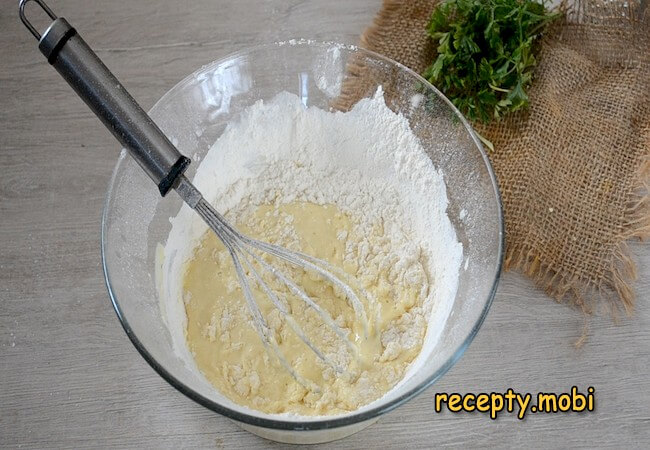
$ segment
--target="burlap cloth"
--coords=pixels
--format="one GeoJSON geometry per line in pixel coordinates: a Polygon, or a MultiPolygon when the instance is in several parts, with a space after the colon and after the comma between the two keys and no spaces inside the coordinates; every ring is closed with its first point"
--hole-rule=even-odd
{"type": "MultiPolygon", "coordinates": [[[[650,234],[650,199],[648,194],[650,167],[650,22],[639,3],[596,0],[571,4],[565,19],[548,30],[543,40],[533,85],[529,92],[531,107],[526,111],[510,115],[499,123],[475,128],[496,147],[489,155],[503,196],[506,236],[505,269],[520,269],[557,301],[567,301],[590,313],[596,304],[608,305],[614,313],[621,308],[630,314],[634,304],[634,292],[629,283],[637,276],[625,240],[650,234]]],[[[435,45],[427,35],[426,26],[437,0],[385,0],[374,22],[361,36],[361,46],[389,57],[420,73],[435,59],[435,45]]],[[[344,81],[342,98],[352,105],[363,81],[363,71],[351,64],[348,78],[344,81]]]]}

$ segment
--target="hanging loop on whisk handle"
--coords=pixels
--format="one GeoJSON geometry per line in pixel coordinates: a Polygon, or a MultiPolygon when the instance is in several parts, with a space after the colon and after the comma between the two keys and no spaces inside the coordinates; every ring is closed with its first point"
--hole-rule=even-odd
{"type": "Polygon", "coordinates": [[[31,0],[21,0],[19,6],[21,19],[30,31],[39,41],[39,48],[48,61],[84,101],[135,159],[157,185],[162,196],[171,189],[179,176],[183,174],[190,162],[189,158],[183,156],[142,108],[138,104],[69,23],[64,18],[56,17],[42,0],[32,0],[40,5],[54,21],[41,36],[24,15],[24,6],[31,0]]]}

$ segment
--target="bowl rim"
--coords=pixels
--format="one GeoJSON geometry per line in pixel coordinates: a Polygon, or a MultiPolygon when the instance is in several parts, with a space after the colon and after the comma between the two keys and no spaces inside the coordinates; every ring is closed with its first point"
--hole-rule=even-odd
{"type": "Polygon", "coordinates": [[[446,96],[419,74],[400,63],[375,52],[353,45],[307,39],[293,39],[255,45],[226,55],[200,67],[177,83],[162,96],[152,107],[149,112],[155,109],[174,91],[195,79],[196,75],[226,62],[256,51],[281,47],[286,45],[328,48],[334,47],[354,52],[359,52],[392,65],[409,74],[433,92],[451,108],[463,125],[480,152],[487,169],[494,190],[498,215],[498,253],[496,261],[496,268],[490,291],[478,319],[465,339],[441,367],[417,386],[390,401],[362,411],[339,416],[318,416],[316,420],[262,418],[237,411],[216,402],[198,393],[178,379],[156,361],[132,330],[111,287],[111,278],[107,268],[106,253],[108,216],[115,181],[126,152],[122,151],[111,176],[103,208],[101,224],[101,255],[104,278],[111,302],[121,325],[134,346],[147,363],[168,383],[186,396],[199,404],[232,420],[259,427],[295,431],[309,431],[343,427],[370,420],[395,409],[428,388],[447,372],[462,356],[477,334],[487,315],[495,295],[503,266],[505,238],[502,199],[495,173],[479,138],[467,120],[446,96]]]}

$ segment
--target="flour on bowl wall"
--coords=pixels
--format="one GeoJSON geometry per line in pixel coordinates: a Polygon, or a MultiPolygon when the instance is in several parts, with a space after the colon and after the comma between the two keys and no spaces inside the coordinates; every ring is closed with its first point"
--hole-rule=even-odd
{"type": "MultiPolygon", "coordinates": [[[[229,343],[221,336],[243,335],[226,320],[226,309],[215,309],[197,336],[205,336],[204,344],[188,343],[188,315],[197,299],[189,298],[186,277],[201,245],[205,245],[207,226],[186,204],[171,221],[172,227],[163,251],[159,255],[160,299],[176,351],[191,368],[200,371],[232,401],[265,414],[340,415],[367,408],[408,379],[433,351],[454,303],[463,251],[446,212],[448,202],[442,173],[436,169],[404,117],[386,107],[381,87],[372,98],[361,99],[349,112],[328,112],[315,107],[305,107],[298,96],[284,92],[267,102],[259,101],[243,111],[239,120],[231,123],[199,164],[193,182],[206,198],[233,223],[253,230],[272,223],[275,231],[259,235],[296,251],[305,244],[302,211],[320,215],[339,229],[328,242],[313,241],[316,252],[331,244],[337,248],[336,259],[380,305],[373,313],[388,319],[377,333],[378,346],[373,347],[375,363],[349,382],[330,386],[326,366],[321,367],[325,377],[319,393],[299,393],[305,397],[287,405],[272,401],[275,393],[259,391],[264,384],[254,366],[240,368],[240,376],[250,381],[244,386],[231,386],[210,379],[223,369],[207,370],[197,358],[196,350],[213,342],[227,353],[229,343]],[[395,301],[396,314],[386,316],[390,301],[395,301]],[[356,399],[347,404],[341,400],[343,396],[356,399]],[[281,219],[286,221],[286,230],[278,228],[281,219]],[[388,386],[383,393],[373,386],[388,386]],[[412,300],[401,298],[412,294],[412,300]]],[[[244,301],[235,313],[242,315],[236,326],[250,326],[244,301]]],[[[343,354],[331,356],[345,361],[343,354]]]]}

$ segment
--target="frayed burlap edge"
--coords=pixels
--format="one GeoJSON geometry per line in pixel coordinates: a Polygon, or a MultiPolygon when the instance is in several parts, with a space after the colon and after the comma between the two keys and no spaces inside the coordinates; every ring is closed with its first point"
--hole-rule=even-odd
{"type": "MultiPolygon", "coordinates": [[[[593,314],[595,305],[604,305],[614,320],[618,322],[621,310],[629,317],[633,315],[636,297],[632,284],[638,279],[637,267],[627,241],[636,238],[642,241],[650,236],[650,118],[640,118],[639,122],[645,120],[645,124],[637,123],[643,136],[642,140],[645,153],[634,176],[634,188],[628,195],[627,206],[623,214],[625,219],[623,227],[614,238],[617,242],[608,262],[609,272],[599,282],[595,282],[563,274],[533,256],[536,252],[526,244],[517,249],[507,246],[504,262],[504,270],[516,269],[522,272],[551,297],[560,303],[566,302],[577,307],[585,316],[593,314]]],[[[564,26],[572,23],[591,24],[617,23],[621,24],[634,23],[650,32],[647,10],[632,7],[627,3],[602,3],[597,1],[579,0],[572,2],[563,0],[558,8],[564,13],[564,18],[555,24],[544,39],[553,39],[555,34],[564,26]]],[[[588,323],[585,319],[582,336],[574,343],[579,348],[587,339],[588,323]]]]}

